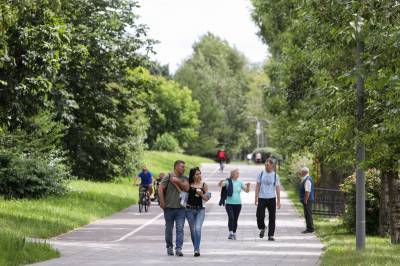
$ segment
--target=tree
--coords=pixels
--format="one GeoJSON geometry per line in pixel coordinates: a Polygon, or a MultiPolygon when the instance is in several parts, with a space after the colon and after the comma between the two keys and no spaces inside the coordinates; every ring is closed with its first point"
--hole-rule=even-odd
{"type": "Polygon", "coordinates": [[[112,1],[105,0],[93,1],[71,0],[73,1],[62,1],[62,15],[68,26],[71,33],[69,57],[62,66],[55,86],[59,89],[52,96],[57,108],[58,119],[66,125],[66,133],[63,139],[63,144],[68,153],[72,166],[73,173],[82,178],[102,180],[109,180],[116,176],[126,174],[133,170],[133,166],[139,163],[139,157],[134,155],[142,150],[146,131],[145,121],[140,110],[142,106],[137,99],[140,92],[138,88],[129,86],[127,79],[129,69],[134,68],[146,62],[146,58],[138,54],[138,50],[143,47],[149,49],[152,42],[147,39],[145,27],[137,23],[134,11],[136,3],[128,0],[112,1]]]}
{"type": "Polygon", "coordinates": [[[199,102],[192,99],[192,93],[187,87],[183,87],[177,82],[172,80],[168,80],[163,77],[159,76],[158,77],[150,75],[149,71],[143,68],[137,68],[130,72],[130,80],[136,84],[135,87],[147,87],[146,92],[142,95],[143,101],[147,103],[146,113],[149,118],[149,128],[147,132],[147,142],[149,147],[153,148],[158,138],[166,133],[177,139],[180,148],[187,148],[189,144],[195,142],[198,135],[197,130],[200,123],[198,119],[198,115],[200,108],[199,102]]]}
{"type": "Polygon", "coordinates": [[[214,156],[219,145],[224,145],[230,153],[238,154],[244,146],[248,146],[248,137],[245,133],[248,127],[248,123],[244,114],[245,98],[242,96],[248,92],[248,85],[246,73],[246,58],[235,49],[229,46],[229,44],[209,32],[201,38],[200,41],[193,45],[193,55],[187,60],[182,65],[177,71],[175,78],[178,82],[191,89],[193,94],[194,99],[199,101],[201,107],[199,115],[201,122],[201,126],[199,130],[199,139],[195,142],[190,144],[188,148],[188,152],[203,155],[214,156]]]}

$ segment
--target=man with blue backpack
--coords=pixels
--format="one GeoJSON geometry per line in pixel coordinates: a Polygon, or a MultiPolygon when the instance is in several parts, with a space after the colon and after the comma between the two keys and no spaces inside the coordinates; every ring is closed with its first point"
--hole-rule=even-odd
{"type": "Polygon", "coordinates": [[[275,226],[276,216],[276,208],[280,209],[281,205],[280,200],[280,179],[274,170],[274,161],[272,158],[268,158],[265,163],[265,171],[263,170],[257,177],[257,181],[255,195],[255,205],[257,205],[257,213],[256,211],[257,223],[258,229],[260,230],[259,237],[263,239],[265,232],[266,228],[265,223],[265,212],[267,208],[269,214],[268,233],[268,241],[274,241],[275,226]]]}
{"type": "Polygon", "coordinates": [[[301,233],[310,233],[314,232],[314,229],[312,213],[312,203],[314,200],[314,186],[312,177],[309,174],[309,169],[306,167],[302,167],[300,171],[300,176],[301,174],[302,180],[300,186],[300,201],[301,201],[303,205],[304,213],[306,224],[306,229],[301,233]]]}

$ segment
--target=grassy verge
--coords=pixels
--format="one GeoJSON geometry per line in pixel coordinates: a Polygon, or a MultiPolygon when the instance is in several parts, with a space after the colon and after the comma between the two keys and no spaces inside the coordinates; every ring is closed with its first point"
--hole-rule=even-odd
{"type": "MultiPolygon", "coordinates": [[[[46,244],[33,243],[26,241],[26,237],[35,238],[47,238],[61,234],[123,209],[136,202],[137,198],[137,187],[133,187],[129,178],[124,178],[112,183],[101,183],[86,181],[74,181],[69,184],[69,192],[63,196],[53,197],[37,200],[4,200],[0,198],[0,265],[18,265],[32,263],[45,260],[59,256],[59,253],[46,244]]],[[[167,172],[171,170],[175,160],[180,159],[186,162],[187,169],[199,165],[203,162],[211,162],[213,161],[199,157],[172,153],[151,151],[145,153],[144,159],[150,170],[157,174],[162,171],[167,172]]]]}
{"type": "MultiPolygon", "coordinates": [[[[322,218],[317,216],[313,218],[316,229],[316,233],[323,243],[325,247],[321,260],[321,265],[395,265],[400,265],[400,245],[391,245],[389,238],[384,238],[371,236],[367,236],[366,241],[366,248],[362,253],[355,250],[355,235],[349,232],[342,226],[342,222],[340,218],[322,218]]],[[[289,183],[284,168],[281,172],[281,182],[290,198],[301,215],[303,212],[302,206],[299,200],[297,188],[295,185],[289,183]]]]}
{"type": "Polygon", "coordinates": [[[185,155],[177,153],[162,152],[156,151],[150,151],[145,154],[144,158],[144,162],[145,162],[148,168],[154,175],[158,175],[161,171],[167,173],[172,171],[174,162],[177,160],[181,160],[185,161],[186,165],[186,174],[189,174],[189,169],[195,166],[200,166],[201,163],[212,163],[215,161],[202,157],[185,155]]]}
{"type": "Polygon", "coordinates": [[[15,265],[35,262],[59,256],[57,252],[53,250],[47,245],[34,243],[30,243],[24,240],[27,237],[47,238],[61,234],[88,223],[99,218],[106,216],[127,207],[135,202],[137,194],[136,189],[126,184],[100,183],[85,181],[74,181],[69,184],[70,192],[62,196],[36,200],[14,200],[8,201],[0,199],[0,245],[2,252],[0,252],[0,265],[15,265]]]}

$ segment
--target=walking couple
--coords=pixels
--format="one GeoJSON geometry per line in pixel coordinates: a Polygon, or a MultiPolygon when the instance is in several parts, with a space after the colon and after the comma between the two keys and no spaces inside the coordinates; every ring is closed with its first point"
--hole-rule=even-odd
{"type": "MultiPolygon", "coordinates": [[[[262,171],[257,177],[257,181],[255,195],[255,205],[257,205],[256,215],[258,228],[260,229],[260,238],[264,237],[266,227],[264,222],[266,209],[268,209],[269,214],[268,235],[268,241],[274,241],[276,213],[276,208],[281,208],[280,199],[280,181],[279,177],[274,170],[274,163],[273,159],[267,159],[265,163],[265,171],[262,171]]],[[[242,180],[239,179],[239,169],[233,169],[229,179],[219,181],[219,186],[227,188],[227,195],[225,207],[228,217],[228,224],[229,232],[228,239],[236,240],[237,238],[236,233],[238,225],[238,221],[242,206],[240,192],[244,191],[248,193],[250,190],[250,183],[244,184],[242,180]]],[[[222,205],[225,199],[221,198],[220,205],[222,205]]]]}
{"type": "Polygon", "coordinates": [[[173,256],[173,234],[174,222],[176,229],[176,237],[175,256],[183,256],[182,249],[184,237],[184,232],[185,216],[188,221],[190,229],[192,242],[194,247],[194,256],[200,256],[201,229],[205,216],[204,202],[208,201],[210,197],[210,193],[208,193],[208,187],[206,183],[202,181],[199,167],[192,168],[189,173],[189,179],[184,175],[186,162],[179,160],[174,163],[174,171],[162,180],[158,189],[160,203],[160,207],[164,210],[165,228],[165,237],[167,254],[173,256]]]}

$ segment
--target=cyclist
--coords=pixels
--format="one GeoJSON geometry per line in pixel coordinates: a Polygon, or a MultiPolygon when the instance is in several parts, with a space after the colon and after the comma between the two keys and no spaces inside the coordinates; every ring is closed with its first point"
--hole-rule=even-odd
{"type": "MultiPolygon", "coordinates": [[[[146,166],[143,166],[142,171],[135,177],[138,179],[140,178],[141,180],[140,187],[144,187],[147,188],[147,193],[149,197],[151,196],[152,192],[152,178],[153,174],[149,171],[148,170],[146,166]]],[[[137,183],[136,185],[138,185],[137,183]]],[[[139,190],[140,192],[140,189],[139,190]]]]}
{"type": "Polygon", "coordinates": [[[158,177],[158,178],[154,180],[153,184],[154,188],[154,198],[151,200],[157,200],[158,202],[158,189],[160,184],[162,180],[165,176],[165,173],[163,172],[161,172],[158,177]]]}

